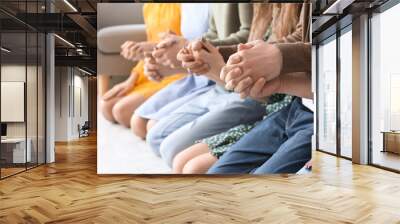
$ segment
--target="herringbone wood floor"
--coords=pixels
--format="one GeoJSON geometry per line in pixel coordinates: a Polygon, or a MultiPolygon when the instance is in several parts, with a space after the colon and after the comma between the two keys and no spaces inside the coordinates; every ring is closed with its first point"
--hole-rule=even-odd
{"type": "Polygon", "coordinates": [[[40,167],[7,179],[0,181],[0,223],[164,223],[327,223],[400,223],[400,175],[371,167],[353,165],[348,161],[320,153],[315,153],[313,174],[286,176],[248,176],[214,177],[194,176],[188,177],[156,176],[96,176],[96,139],[92,137],[80,141],[57,145],[57,163],[40,167]]]}

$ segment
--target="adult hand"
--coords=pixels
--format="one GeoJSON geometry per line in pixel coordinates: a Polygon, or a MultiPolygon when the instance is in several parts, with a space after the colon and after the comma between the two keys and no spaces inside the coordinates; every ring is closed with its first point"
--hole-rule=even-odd
{"type": "Polygon", "coordinates": [[[156,46],[152,53],[152,55],[156,61],[158,63],[162,65],[171,67],[172,68],[176,68],[181,66],[181,64],[177,57],[178,52],[186,45],[188,41],[184,38],[176,35],[170,34],[168,34],[164,36],[164,37],[156,46]]]}
{"type": "Polygon", "coordinates": [[[243,80],[235,87],[234,91],[240,93],[240,97],[243,98],[250,97],[256,99],[262,99],[276,93],[279,93],[283,83],[282,79],[279,75],[278,77],[269,81],[266,81],[265,78],[260,78],[254,82],[250,77],[247,78],[243,80]]]}
{"type": "Polygon", "coordinates": [[[120,53],[125,59],[133,61],[136,61],[144,59],[144,53],[150,51],[152,51],[155,45],[155,43],[149,42],[139,42],[131,41],[127,41],[122,45],[121,46],[121,53],[120,53]]]}
{"type": "Polygon", "coordinates": [[[280,50],[276,46],[260,41],[255,41],[250,43],[241,45],[239,47],[238,52],[230,57],[227,64],[221,71],[220,77],[226,84],[226,88],[233,90],[238,86],[241,81],[246,81],[246,84],[252,80],[259,80],[260,78],[264,78],[266,82],[270,81],[279,76],[282,64],[282,56],[280,50]]]}
{"type": "Polygon", "coordinates": [[[225,62],[222,55],[220,53],[218,49],[209,42],[205,40],[202,40],[204,41],[194,43],[197,44],[193,46],[193,54],[195,58],[197,61],[201,61],[204,63],[203,68],[204,66],[203,73],[200,74],[202,74],[214,80],[219,80],[219,76],[221,69],[225,66],[225,62]]]}

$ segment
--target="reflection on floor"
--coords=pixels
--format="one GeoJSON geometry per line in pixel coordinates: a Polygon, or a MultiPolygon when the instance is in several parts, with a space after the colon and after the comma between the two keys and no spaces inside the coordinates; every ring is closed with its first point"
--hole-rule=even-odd
{"type": "Polygon", "coordinates": [[[2,178],[5,177],[18,173],[25,170],[25,167],[21,168],[1,168],[1,176],[2,178]]]}
{"type": "Polygon", "coordinates": [[[57,163],[39,167],[21,174],[0,181],[0,223],[131,223],[289,223],[399,223],[400,217],[400,192],[400,175],[369,166],[353,165],[350,161],[338,158],[322,153],[314,153],[314,169],[312,174],[304,175],[245,176],[196,176],[176,177],[167,175],[151,176],[113,175],[100,176],[96,174],[96,137],[91,137],[67,144],[59,144],[56,148],[57,163]]]}
{"type": "Polygon", "coordinates": [[[25,164],[10,164],[2,168],[1,169],[1,178],[4,178],[24,171],[27,169],[30,169],[35,167],[38,165],[35,163],[27,163],[25,167],[25,164]]]}
{"type": "Polygon", "coordinates": [[[373,164],[375,164],[393,169],[398,170],[400,171],[400,155],[398,154],[393,153],[389,152],[383,152],[376,150],[373,154],[373,164]]]}

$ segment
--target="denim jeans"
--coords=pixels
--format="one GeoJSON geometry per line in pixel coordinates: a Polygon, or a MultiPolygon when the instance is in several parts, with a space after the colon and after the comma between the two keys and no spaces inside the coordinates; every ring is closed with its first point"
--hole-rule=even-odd
{"type": "Polygon", "coordinates": [[[165,87],[161,90],[145,101],[140,107],[136,109],[135,114],[140,117],[148,119],[159,120],[172,112],[181,105],[185,104],[185,103],[190,101],[200,95],[203,94],[215,86],[215,82],[211,81],[205,77],[201,76],[188,75],[188,76],[169,85],[165,87]]]}
{"type": "Polygon", "coordinates": [[[161,156],[166,163],[171,166],[174,158],[178,153],[195,143],[195,141],[220,133],[240,124],[253,123],[261,119],[265,114],[265,108],[259,102],[252,100],[242,100],[238,94],[225,91],[222,87],[216,86],[204,94],[183,105],[168,115],[163,118],[151,129],[147,135],[146,140],[156,154],[161,156]]]}
{"type": "Polygon", "coordinates": [[[262,174],[285,173],[295,173],[301,169],[311,158],[311,138],[313,134],[313,112],[303,105],[300,98],[296,98],[291,104],[279,111],[271,115],[261,122],[227,151],[208,171],[209,174],[241,174],[245,173],[262,174]]]}

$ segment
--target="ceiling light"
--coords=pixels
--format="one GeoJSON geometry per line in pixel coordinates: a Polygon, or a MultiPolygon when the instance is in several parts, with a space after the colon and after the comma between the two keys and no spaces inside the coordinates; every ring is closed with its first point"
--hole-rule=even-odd
{"type": "Polygon", "coordinates": [[[7,53],[10,53],[12,51],[6,48],[2,47],[0,48],[2,52],[3,51],[7,53]]]}
{"type": "Polygon", "coordinates": [[[78,70],[86,74],[92,76],[90,75],[94,75],[93,74],[85,70],[78,67],[78,70]]]}
{"type": "Polygon", "coordinates": [[[53,35],[63,42],[73,48],[75,48],[75,45],[65,39],[60,36],[56,34],[53,35]]]}
{"type": "Polygon", "coordinates": [[[65,4],[67,4],[74,12],[78,12],[78,10],[67,0],[63,0],[65,4]]]}
{"type": "Polygon", "coordinates": [[[354,2],[354,0],[337,0],[327,8],[322,14],[326,15],[333,14],[342,14],[344,9],[346,8],[354,2]]]}

